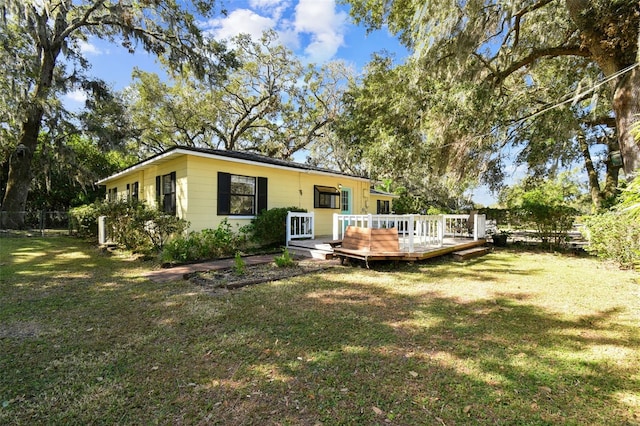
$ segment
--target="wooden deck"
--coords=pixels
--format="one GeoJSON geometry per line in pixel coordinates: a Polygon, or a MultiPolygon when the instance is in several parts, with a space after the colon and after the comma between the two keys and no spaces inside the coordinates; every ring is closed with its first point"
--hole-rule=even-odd
{"type": "MultiPolygon", "coordinates": [[[[383,260],[405,261],[410,262],[428,259],[446,255],[451,253],[485,245],[487,240],[481,239],[475,241],[471,238],[445,238],[443,242],[442,246],[416,246],[412,252],[402,250],[391,252],[375,252],[364,250],[348,250],[348,257],[365,261],[365,262],[383,260]]],[[[295,249],[297,247],[309,250],[321,250],[329,253],[333,252],[331,236],[319,236],[312,240],[295,240],[290,242],[290,246],[295,249]]],[[[337,252],[334,256],[338,257],[340,256],[337,252]]],[[[345,252],[344,248],[341,252],[345,252]]]]}

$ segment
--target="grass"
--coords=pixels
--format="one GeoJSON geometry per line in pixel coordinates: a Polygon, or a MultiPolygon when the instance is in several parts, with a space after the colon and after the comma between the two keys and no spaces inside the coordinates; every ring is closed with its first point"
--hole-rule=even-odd
{"type": "Polygon", "coordinates": [[[139,277],[149,266],[123,256],[106,255],[78,239],[56,238],[0,238],[0,424],[139,424],[312,425],[357,424],[442,425],[465,424],[546,425],[551,424],[606,425],[640,425],[640,286],[638,273],[614,269],[593,259],[502,250],[465,264],[436,262],[403,266],[395,271],[340,268],[240,290],[221,297],[208,296],[186,281],[158,285],[139,277]]]}

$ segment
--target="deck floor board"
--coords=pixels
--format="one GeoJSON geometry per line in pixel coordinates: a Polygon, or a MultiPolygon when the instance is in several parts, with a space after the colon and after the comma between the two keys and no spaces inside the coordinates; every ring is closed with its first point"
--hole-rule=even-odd
{"type": "MultiPolygon", "coordinates": [[[[332,249],[335,257],[343,256],[366,261],[384,260],[407,261],[418,261],[446,255],[454,252],[481,246],[486,245],[486,239],[480,239],[476,241],[469,238],[445,238],[442,246],[416,246],[413,251],[403,250],[391,252],[375,252],[364,250],[352,250],[335,247],[332,249]]],[[[327,243],[333,240],[330,236],[322,237],[320,236],[313,240],[296,240],[289,242],[290,246],[311,249],[324,245],[327,249],[331,250],[331,246],[327,243]]]]}

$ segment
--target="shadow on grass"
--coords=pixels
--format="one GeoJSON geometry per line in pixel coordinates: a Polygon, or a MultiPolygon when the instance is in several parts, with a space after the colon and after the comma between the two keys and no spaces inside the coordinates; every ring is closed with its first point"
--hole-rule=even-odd
{"type": "MultiPolygon", "coordinates": [[[[597,331],[604,331],[615,313],[606,313],[570,321],[530,305],[521,305],[504,296],[496,300],[461,303],[456,300],[423,294],[418,298],[401,296],[373,287],[327,282],[315,291],[301,293],[285,302],[254,308],[250,316],[243,317],[234,312],[212,328],[218,331],[221,324],[230,338],[223,350],[224,355],[234,354],[239,370],[234,375],[248,380],[240,389],[215,379],[208,397],[243,401],[241,411],[257,420],[277,400],[262,407],[240,397],[245,391],[281,380],[280,395],[295,394],[299,414],[314,412],[309,418],[292,416],[291,421],[317,419],[341,424],[355,422],[376,422],[376,413],[372,407],[380,408],[387,418],[400,424],[451,422],[513,423],[522,422],[529,424],[554,422],[613,424],[624,422],[630,409],[619,399],[638,390],[640,383],[632,365],[618,366],[614,360],[588,355],[592,349],[605,345],[616,348],[622,358],[638,349],[637,329],[619,329],[617,338],[602,337],[597,331]]],[[[228,414],[228,421],[234,417],[235,407],[228,414]]]]}
{"type": "MultiPolygon", "coordinates": [[[[135,264],[123,265],[111,258],[103,262],[87,251],[98,267],[91,279],[47,296],[47,306],[20,303],[9,315],[3,309],[17,300],[2,287],[2,321],[28,318],[49,327],[43,334],[0,337],[0,369],[5,372],[0,387],[0,422],[26,424],[36,422],[64,423],[281,424],[633,424],[638,422],[640,342],[637,328],[616,320],[625,307],[594,312],[583,316],[565,315],[542,308],[520,293],[510,293],[497,285],[490,297],[473,299],[444,295],[434,284],[454,280],[488,282],[501,280],[500,266],[514,264],[507,258],[485,259],[481,269],[452,273],[447,268],[460,269],[458,265],[425,265],[417,265],[390,272],[342,268],[280,282],[256,286],[218,298],[206,296],[190,283],[153,284],[123,274],[135,264]],[[102,291],[111,282],[112,291],[102,291]]],[[[521,270],[521,277],[537,276],[536,268],[521,270]]]]}

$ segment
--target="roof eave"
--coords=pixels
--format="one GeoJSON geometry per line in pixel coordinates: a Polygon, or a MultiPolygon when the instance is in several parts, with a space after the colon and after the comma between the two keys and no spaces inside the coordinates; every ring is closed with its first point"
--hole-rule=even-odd
{"type": "Polygon", "coordinates": [[[339,178],[348,178],[368,182],[371,180],[367,178],[328,170],[309,169],[302,167],[279,165],[253,160],[221,155],[214,153],[197,150],[192,150],[181,147],[174,147],[157,155],[151,157],[112,175],[96,182],[97,185],[105,185],[109,182],[117,179],[129,173],[143,169],[160,160],[166,160],[172,157],[182,155],[192,155],[205,158],[211,158],[226,161],[244,164],[257,165],[270,168],[280,169],[312,174],[331,176],[339,178]]]}

